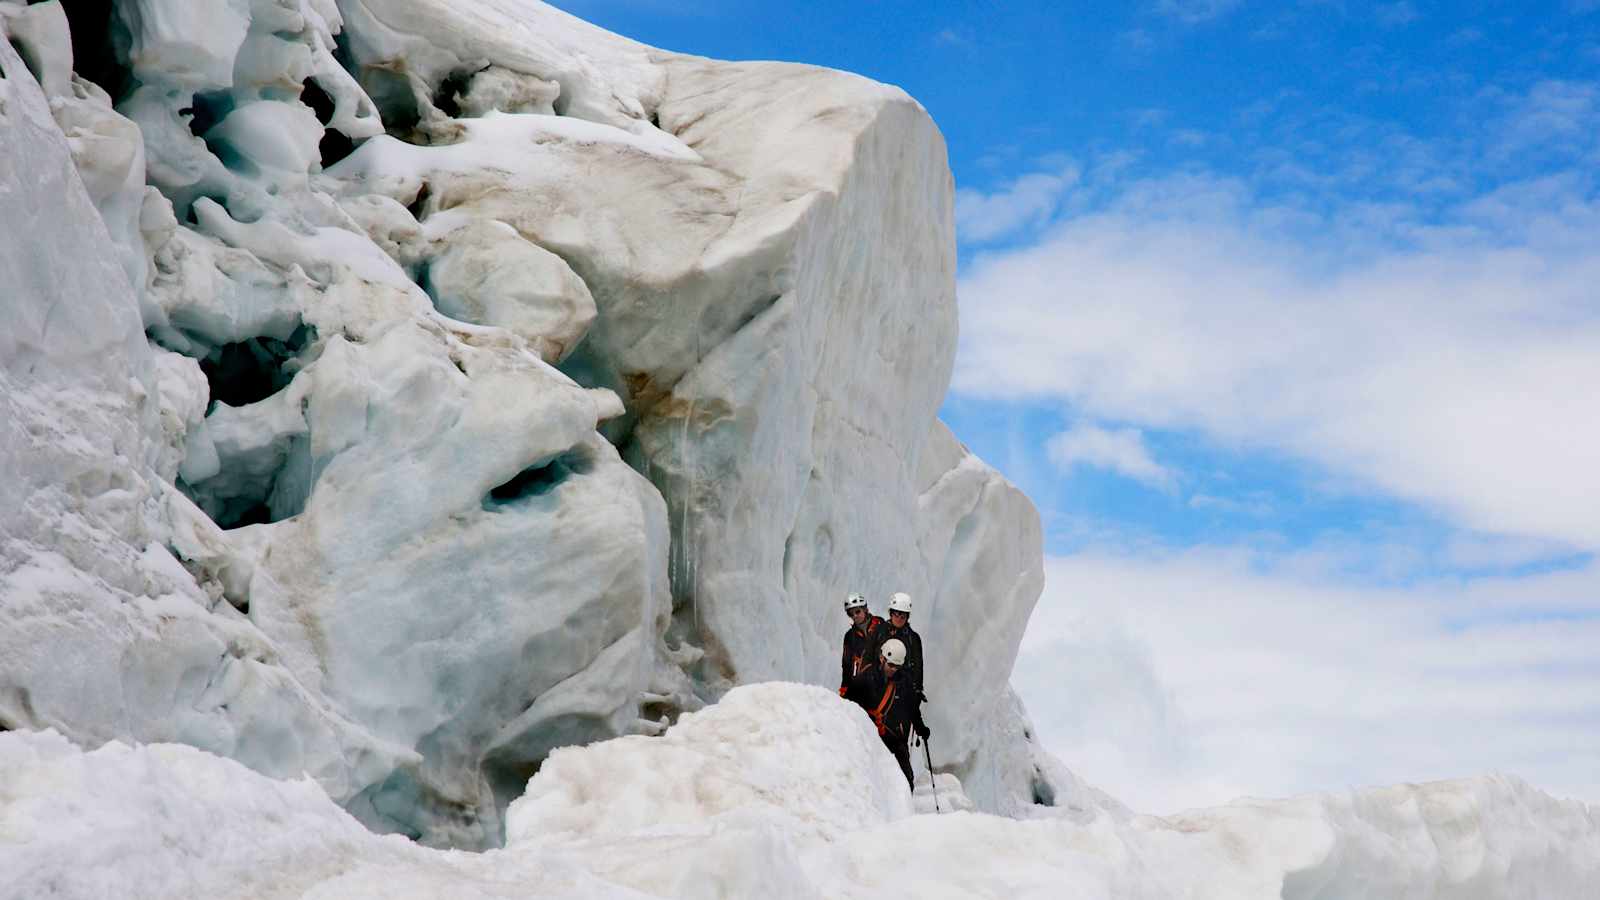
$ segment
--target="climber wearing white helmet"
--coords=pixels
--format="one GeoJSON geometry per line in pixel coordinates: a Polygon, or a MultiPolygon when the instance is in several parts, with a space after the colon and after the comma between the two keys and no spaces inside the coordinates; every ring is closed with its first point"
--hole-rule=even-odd
{"type": "Polygon", "coordinates": [[[878,630],[878,641],[883,642],[895,638],[904,644],[907,654],[904,677],[909,686],[916,692],[919,701],[927,700],[924,691],[923,648],[921,638],[908,624],[912,609],[912,599],[907,593],[897,592],[890,598],[888,623],[878,630]]]}
{"type": "Polygon", "coordinates": [[[845,697],[852,679],[863,670],[871,666],[879,640],[878,631],[885,625],[881,618],[870,613],[865,597],[859,593],[850,593],[845,601],[844,608],[852,623],[843,637],[842,671],[839,693],[845,697]]]}
{"type": "Polygon", "coordinates": [[[846,696],[865,710],[877,728],[879,735],[898,763],[911,787],[914,783],[908,745],[911,734],[915,733],[925,738],[930,733],[921,716],[919,699],[906,680],[905,667],[907,656],[907,646],[898,639],[887,639],[880,646],[878,666],[869,666],[852,680],[846,696]]]}

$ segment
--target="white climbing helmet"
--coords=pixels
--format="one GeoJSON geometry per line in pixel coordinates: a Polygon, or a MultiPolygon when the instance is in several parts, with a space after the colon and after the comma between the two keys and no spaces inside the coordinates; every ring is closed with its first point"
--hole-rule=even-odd
{"type": "Polygon", "coordinates": [[[912,612],[912,602],[909,594],[902,592],[897,592],[892,596],[888,606],[889,611],[894,612],[902,612],[908,615],[912,612]]]}
{"type": "Polygon", "coordinates": [[[863,608],[867,606],[867,600],[861,593],[853,592],[849,594],[844,603],[844,609],[848,612],[857,608],[863,608]]]}
{"type": "Polygon", "coordinates": [[[906,658],[906,648],[903,642],[897,639],[891,639],[883,643],[880,651],[880,655],[884,661],[897,666],[903,666],[906,658]]]}

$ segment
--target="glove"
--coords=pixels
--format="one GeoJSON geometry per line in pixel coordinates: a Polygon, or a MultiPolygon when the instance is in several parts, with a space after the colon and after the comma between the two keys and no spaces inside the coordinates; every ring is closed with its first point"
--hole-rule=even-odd
{"type": "Polygon", "coordinates": [[[922,721],[914,723],[914,729],[919,738],[926,741],[931,733],[931,729],[922,721]]]}
{"type": "Polygon", "coordinates": [[[847,686],[841,686],[838,691],[840,697],[846,697],[847,693],[847,686]]]}

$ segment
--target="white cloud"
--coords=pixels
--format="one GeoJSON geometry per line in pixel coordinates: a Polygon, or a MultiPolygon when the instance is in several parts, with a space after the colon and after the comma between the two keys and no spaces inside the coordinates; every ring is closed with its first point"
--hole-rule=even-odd
{"type": "Polygon", "coordinates": [[[1196,24],[1214,19],[1229,13],[1240,4],[1241,0],[1157,0],[1156,11],[1186,24],[1196,24]]]}
{"type": "Polygon", "coordinates": [[[1171,111],[1163,108],[1150,107],[1133,110],[1127,114],[1130,121],[1136,129],[1143,129],[1156,128],[1165,124],[1171,117],[1171,111]]]}
{"type": "Polygon", "coordinates": [[[1188,499],[1188,506],[1192,509],[1203,511],[1212,511],[1232,515],[1245,515],[1264,518],[1273,514],[1275,508],[1269,497],[1256,491],[1242,498],[1225,497],[1202,493],[1193,495],[1188,499]]]}
{"type": "Polygon", "coordinates": [[[1508,98],[1507,108],[1494,125],[1499,139],[1493,151],[1499,160],[1518,164],[1528,152],[1547,153],[1553,150],[1593,154],[1600,146],[1593,137],[1600,126],[1600,87],[1591,84],[1557,80],[1548,80],[1533,86],[1526,94],[1508,98]]]}
{"type": "Polygon", "coordinates": [[[953,388],[966,395],[1067,403],[1083,415],[1157,429],[1193,429],[1216,440],[1288,453],[1392,495],[1425,505],[1469,530],[1526,536],[1600,550],[1600,399],[1600,204],[1586,175],[1557,176],[1508,185],[1460,205],[1446,221],[1426,224],[1407,207],[1353,204],[1331,217],[1261,202],[1242,181],[1186,174],[1128,183],[1102,210],[1059,224],[1029,248],[979,256],[961,278],[961,344],[953,388]]]}
{"type": "Polygon", "coordinates": [[[1145,446],[1142,435],[1136,428],[1111,430],[1090,424],[1080,424],[1067,431],[1055,435],[1047,442],[1047,451],[1051,460],[1064,469],[1085,466],[1107,469],[1134,480],[1159,488],[1171,488],[1176,480],[1174,473],[1154,460],[1145,446]]]}
{"type": "Polygon", "coordinates": [[[1579,554],[1569,545],[1542,540],[1475,534],[1456,534],[1449,537],[1442,549],[1442,560],[1456,570],[1503,570],[1572,558],[1579,554]]]}
{"type": "Polygon", "coordinates": [[[1409,590],[1330,586],[1327,576],[1239,551],[1194,551],[1178,554],[1131,556],[1101,551],[1047,561],[1047,588],[1029,627],[1013,677],[1046,746],[1083,777],[1146,812],[1216,804],[1240,795],[1273,796],[1505,771],[1555,792],[1600,802],[1600,779],[1591,762],[1600,748],[1600,662],[1593,653],[1600,631],[1600,567],[1540,577],[1425,586],[1409,590]]]}
{"type": "Polygon", "coordinates": [[[1079,169],[1071,163],[1059,163],[1054,170],[1023,175],[994,192],[988,193],[962,188],[955,193],[955,213],[958,235],[963,242],[985,242],[1006,236],[1026,227],[1044,224],[1055,215],[1065,195],[1079,180],[1079,169]]]}

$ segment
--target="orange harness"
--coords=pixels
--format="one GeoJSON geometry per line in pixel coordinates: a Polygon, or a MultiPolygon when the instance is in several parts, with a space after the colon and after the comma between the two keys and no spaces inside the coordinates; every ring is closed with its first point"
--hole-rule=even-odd
{"type": "Polygon", "coordinates": [[[872,719],[876,723],[880,736],[888,736],[888,730],[883,720],[884,714],[892,702],[895,692],[895,682],[889,681],[883,696],[875,710],[870,714],[872,719]]]}
{"type": "MultiPolygon", "coordinates": [[[[862,670],[862,665],[863,655],[858,655],[853,658],[852,665],[852,677],[860,674],[862,670]]],[[[866,629],[863,636],[870,638],[879,622],[877,619],[869,619],[866,629]]]]}

